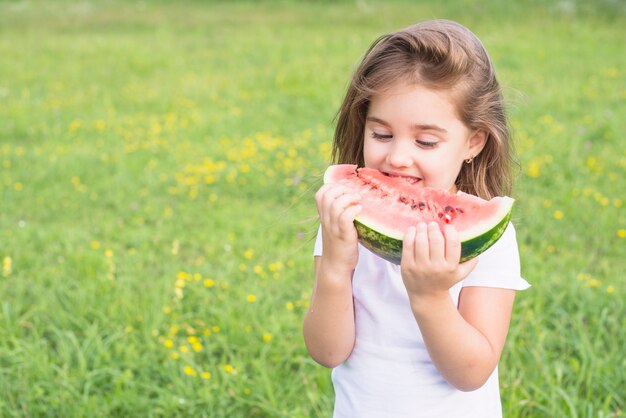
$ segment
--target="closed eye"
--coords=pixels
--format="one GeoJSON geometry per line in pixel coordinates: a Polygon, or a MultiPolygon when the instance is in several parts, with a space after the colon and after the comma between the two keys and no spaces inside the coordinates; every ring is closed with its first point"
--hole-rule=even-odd
{"type": "Polygon", "coordinates": [[[371,136],[372,138],[380,140],[389,140],[393,138],[393,135],[389,134],[381,134],[374,131],[372,131],[371,136]]]}
{"type": "Polygon", "coordinates": [[[421,147],[424,148],[434,148],[437,144],[437,142],[433,142],[427,141],[416,140],[416,144],[421,147]]]}

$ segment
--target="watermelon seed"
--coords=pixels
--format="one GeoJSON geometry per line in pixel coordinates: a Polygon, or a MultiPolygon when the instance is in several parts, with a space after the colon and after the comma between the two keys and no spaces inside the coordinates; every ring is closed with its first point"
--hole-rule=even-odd
{"type": "Polygon", "coordinates": [[[418,205],[420,210],[423,210],[425,207],[426,206],[424,202],[419,202],[418,205]]]}
{"type": "Polygon", "coordinates": [[[418,206],[416,204],[412,204],[411,207],[412,211],[413,210],[417,209],[418,206]]]}
{"type": "Polygon", "coordinates": [[[463,213],[464,213],[463,209],[461,208],[456,208],[456,211],[462,214],[463,213]]]}
{"type": "Polygon", "coordinates": [[[407,203],[407,199],[403,196],[400,196],[399,199],[399,201],[406,204],[407,203]]]}
{"type": "Polygon", "coordinates": [[[438,216],[439,218],[443,218],[444,214],[440,212],[439,211],[438,216]]]}
{"type": "Polygon", "coordinates": [[[445,208],[445,212],[448,213],[452,211],[454,209],[450,206],[446,206],[445,208]]]}

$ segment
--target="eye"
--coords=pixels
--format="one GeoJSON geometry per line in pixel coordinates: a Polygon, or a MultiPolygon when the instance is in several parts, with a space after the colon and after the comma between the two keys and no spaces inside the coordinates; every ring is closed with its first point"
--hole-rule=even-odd
{"type": "Polygon", "coordinates": [[[429,149],[434,148],[437,144],[437,142],[435,141],[431,141],[417,140],[415,141],[418,146],[422,148],[429,149]]]}
{"type": "Polygon", "coordinates": [[[389,134],[383,134],[372,131],[371,133],[371,137],[378,140],[387,141],[393,138],[393,135],[389,134]]]}

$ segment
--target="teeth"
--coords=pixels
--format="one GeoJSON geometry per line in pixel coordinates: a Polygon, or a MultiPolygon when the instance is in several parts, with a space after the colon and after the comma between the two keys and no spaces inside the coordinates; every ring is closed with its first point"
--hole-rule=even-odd
{"type": "Polygon", "coordinates": [[[400,178],[411,184],[414,184],[420,181],[421,179],[419,178],[406,176],[393,174],[387,173],[382,173],[385,175],[389,177],[396,178],[400,178]]]}

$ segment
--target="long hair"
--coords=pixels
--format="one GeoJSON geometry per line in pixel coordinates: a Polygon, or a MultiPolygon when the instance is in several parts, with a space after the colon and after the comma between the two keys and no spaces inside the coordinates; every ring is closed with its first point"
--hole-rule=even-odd
{"type": "Polygon", "coordinates": [[[510,137],[501,89],[496,77],[493,65],[482,43],[471,31],[457,23],[445,20],[431,20],[382,36],[371,45],[354,73],[342,104],[338,112],[332,152],[332,162],[363,165],[363,141],[365,121],[372,97],[400,82],[412,84],[450,93],[459,118],[469,130],[481,130],[487,133],[486,144],[481,152],[469,163],[463,164],[455,183],[458,189],[487,199],[497,195],[509,194],[512,186],[511,168],[513,161],[510,137]]]}

